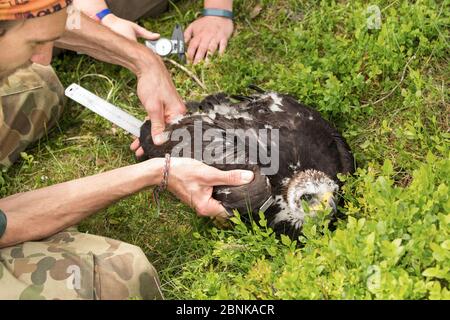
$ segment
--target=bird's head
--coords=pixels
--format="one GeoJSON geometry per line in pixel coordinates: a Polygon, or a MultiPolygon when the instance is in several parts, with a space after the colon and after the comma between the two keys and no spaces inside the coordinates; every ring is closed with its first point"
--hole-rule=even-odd
{"type": "Polygon", "coordinates": [[[334,196],[335,193],[338,189],[338,185],[330,178],[326,174],[322,172],[310,169],[296,173],[289,183],[287,190],[286,198],[289,209],[295,216],[304,218],[306,216],[315,216],[320,211],[331,209],[332,214],[336,213],[336,206],[334,196]]]}

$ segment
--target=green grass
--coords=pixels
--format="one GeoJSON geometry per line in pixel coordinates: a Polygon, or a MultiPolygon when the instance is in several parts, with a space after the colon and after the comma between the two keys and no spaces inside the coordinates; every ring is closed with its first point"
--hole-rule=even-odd
{"type": "MultiPolygon", "coordinates": [[[[450,218],[449,187],[450,183],[449,84],[449,1],[439,1],[259,1],[236,1],[236,31],[226,55],[195,67],[189,66],[208,87],[205,92],[185,73],[168,65],[180,94],[187,100],[200,98],[214,92],[245,93],[249,84],[256,84],[266,89],[289,93],[315,108],[336,125],[352,146],[359,168],[354,177],[346,177],[342,212],[345,216],[333,232],[328,229],[326,221],[308,221],[299,248],[285,238],[277,239],[265,227],[245,226],[235,218],[236,228],[230,231],[216,230],[209,221],[198,219],[192,211],[169,195],[162,198],[162,213],[158,218],[148,190],[114,205],[82,223],[81,230],[130,242],[143,248],[160,273],[167,298],[272,298],[279,299],[314,298],[401,298],[408,299],[449,298],[450,250],[449,230],[450,218]],[[366,7],[376,3],[382,11],[382,29],[369,31],[366,26],[366,7]],[[256,17],[255,4],[260,4],[263,8],[256,17]]],[[[136,162],[129,150],[130,138],[104,120],[70,102],[59,126],[27,152],[23,160],[1,175],[1,197],[105,171],[136,162]]],[[[85,56],[66,55],[53,62],[64,85],[77,82],[135,115],[144,116],[135,93],[136,80],[131,73],[121,68],[97,62],[85,56]]],[[[190,23],[201,9],[198,1],[181,1],[159,20],[142,21],[151,30],[169,37],[175,22],[190,23]]]]}

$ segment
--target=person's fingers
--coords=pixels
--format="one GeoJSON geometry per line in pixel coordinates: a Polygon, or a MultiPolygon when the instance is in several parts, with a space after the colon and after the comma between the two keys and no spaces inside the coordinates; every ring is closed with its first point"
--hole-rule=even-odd
{"type": "Polygon", "coordinates": [[[206,43],[206,42],[204,39],[199,45],[197,49],[196,54],[194,59],[193,64],[196,64],[202,61],[205,57],[208,51],[209,43],[206,43]]]}
{"type": "Polygon", "coordinates": [[[212,55],[217,51],[219,43],[218,44],[217,40],[211,40],[211,41],[208,47],[208,55],[212,55]]]}
{"type": "Polygon", "coordinates": [[[177,99],[174,101],[172,101],[170,105],[166,105],[165,111],[166,123],[169,123],[175,121],[175,119],[179,119],[187,113],[187,109],[185,105],[181,100],[177,99]]]}
{"type": "Polygon", "coordinates": [[[187,29],[186,29],[184,33],[185,42],[187,45],[192,38],[193,36],[193,29],[192,25],[193,24],[189,25],[187,29]]]}
{"type": "Polygon", "coordinates": [[[135,152],[136,157],[139,158],[143,156],[145,152],[144,151],[142,147],[139,147],[135,152]]]}
{"type": "Polygon", "coordinates": [[[140,146],[140,142],[138,138],[136,138],[132,143],[130,146],[130,148],[134,153],[140,146]]]}
{"type": "Polygon", "coordinates": [[[137,158],[139,158],[143,156],[145,152],[144,151],[142,147],[140,146],[140,142],[138,138],[136,138],[130,146],[130,148],[135,154],[137,158]]]}
{"type": "Polygon", "coordinates": [[[221,40],[219,44],[219,54],[222,55],[225,51],[227,47],[228,43],[228,40],[225,38],[221,40]]]}
{"type": "Polygon", "coordinates": [[[226,209],[222,206],[220,202],[210,197],[207,201],[207,202],[202,204],[198,207],[195,207],[195,211],[196,210],[198,215],[203,216],[215,217],[217,216],[222,217],[227,214],[226,213],[226,209]]]}
{"type": "Polygon", "coordinates": [[[200,42],[200,38],[196,37],[194,38],[193,38],[190,44],[186,53],[188,60],[192,62],[194,59],[196,52],[198,49],[200,42]]]}
{"type": "Polygon", "coordinates": [[[228,186],[237,186],[247,184],[253,181],[254,177],[254,173],[252,171],[244,170],[238,170],[222,171],[213,167],[210,174],[209,172],[204,179],[213,186],[225,185],[228,186]]]}
{"type": "Polygon", "coordinates": [[[153,105],[148,108],[146,108],[151,121],[151,133],[153,141],[156,145],[160,145],[164,143],[164,137],[163,132],[165,128],[165,122],[164,109],[162,105],[158,103],[153,105]]]}
{"type": "Polygon", "coordinates": [[[134,29],[137,37],[140,37],[149,40],[156,40],[160,38],[160,34],[156,33],[154,33],[142,27],[137,24],[134,24],[134,29]]]}

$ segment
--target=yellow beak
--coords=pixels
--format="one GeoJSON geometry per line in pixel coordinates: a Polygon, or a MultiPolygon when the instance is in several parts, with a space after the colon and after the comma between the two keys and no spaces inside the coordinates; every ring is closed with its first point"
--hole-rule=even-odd
{"type": "Polygon", "coordinates": [[[334,196],[332,192],[328,192],[324,193],[320,200],[320,203],[311,207],[311,210],[318,211],[325,210],[331,207],[332,208],[332,212],[335,213],[337,209],[336,210],[336,205],[334,201],[334,196]]]}

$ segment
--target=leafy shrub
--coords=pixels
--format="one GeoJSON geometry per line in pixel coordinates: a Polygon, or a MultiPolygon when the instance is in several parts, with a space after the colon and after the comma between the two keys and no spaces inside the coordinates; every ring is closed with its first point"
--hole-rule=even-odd
{"type": "Polygon", "coordinates": [[[310,221],[305,224],[300,247],[286,237],[276,238],[262,219],[260,228],[255,222],[250,229],[237,217],[233,219],[235,226],[235,231],[213,230],[203,235],[197,233],[196,237],[205,244],[203,255],[198,259],[187,264],[180,276],[172,280],[174,289],[191,288],[188,292],[178,292],[181,296],[196,299],[402,299],[449,299],[450,261],[450,200],[448,186],[450,182],[450,158],[439,159],[430,153],[427,157],[427,161],[414,171],[411,184],[406,187],[398,186],[392,178],[393,172],[392,164],[387,160],[381,168],[360,169],[343,190],[346,201],[347,219],[340,221],[336,230],[331,232],[326,221],[318,225],[316,221],[310,221]]]}
{"type": "MultiPolygon", "coordinates": [[[[449,77],[448,23],[449,19],[448,0],[389,1],[236,0],[236,32],[224,56],[211,58],[211,64],[187,65],[207,86],[204,91],[184,72],[168,64],[178,91],[185,100],[198,99],[213,92],[244,93],[248,84],[256,84],[267,89],[291,94],[319,111],[336,125],[350,144],[360,168],[354,177],[345,177],[343,217],[332,231],[324,218],[306,223],[303,237],[293,244],[286,238],[277,239],[267,227],[246,226],[236,217],[234,230],[216,230],[199,220],[191,210],[168,195],[162,197],[162,213],[159,217],[151,203],[151,194],[145,192],[123,200],[82,223],[80,230],[126,241],[142,247],[160,273],[166,298],[212,298],[295,299],[300,298],[373,299],[390,298],[423,299],[449,298],[449,155],[450,145],[448,89],[449,77]],[[368,30],[367,25],[367,6],[375,3],[381,8],[382,24],[380,30],[368,30]]],[[[71,103],[58,128],[25,154],[21,163],[0,174],[0,195],[4,196],[128,165],[134,161],[128,147],[130,140],[122,131],[112,130],[110,123],[71,103]]],[[[134,75],[122,68],[101,63],[80,55],[67,55],[57,59],[53,65],[65,86],[77,82],[137,116],[145,117],[135,92],[136,82],[134,75]]],[[[161,18],[141,21],[148,28],[169,38],[175,22],[189,24],[201,10],[201,1],[187,0],[174,2],[178,7],[161,18]]]]}

